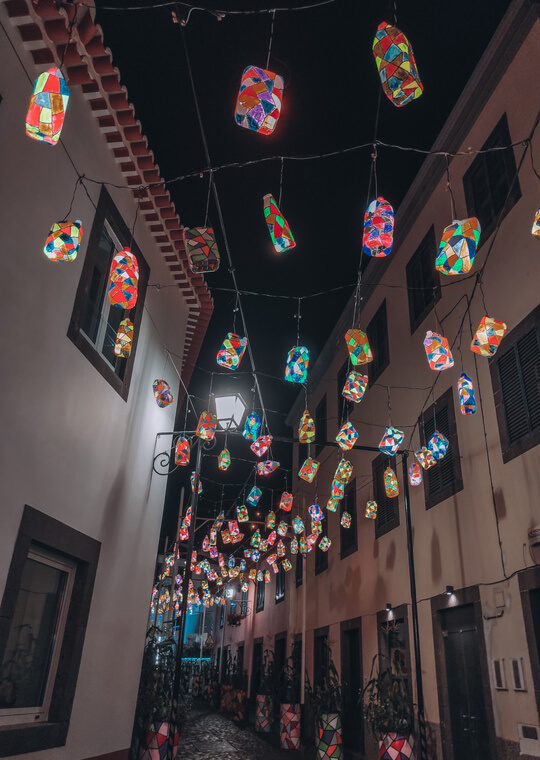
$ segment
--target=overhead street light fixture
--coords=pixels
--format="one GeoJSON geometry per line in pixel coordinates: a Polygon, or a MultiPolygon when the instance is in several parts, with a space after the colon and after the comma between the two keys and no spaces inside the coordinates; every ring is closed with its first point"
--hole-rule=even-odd
{"type": "Polygon", "coordinates": [[[218,424],[221,429],[230,431],[238,429],[241,425],[244,414],[246,409],[246,405],[239,393],[234,394],[220,395],[215,396],[216,416],[218,420],[218,424]]]}

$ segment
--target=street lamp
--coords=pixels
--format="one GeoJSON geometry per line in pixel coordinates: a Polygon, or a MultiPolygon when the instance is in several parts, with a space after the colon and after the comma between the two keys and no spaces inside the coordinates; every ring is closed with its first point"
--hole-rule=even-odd
{"type": "Polygon", "coordinates": [[[240,427],[244,413],[246,409],[246,405],[239,393],[215,396],[216,415],[219,427],[224,430],[235,430],[240,427]]]}

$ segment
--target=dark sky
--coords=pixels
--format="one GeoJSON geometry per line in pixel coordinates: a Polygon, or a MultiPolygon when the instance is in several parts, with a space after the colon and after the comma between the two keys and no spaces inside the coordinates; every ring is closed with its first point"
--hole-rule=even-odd
{"type": "MultiPolygon", "coordinates": [[[[193,11],[184,30],[172,22],[171,7],[122,12],[102,9],[114,0],[97,0],[97,17],[150,146],[165,180],[207,168],[186,62],[182,33],[187,45],[212,166],[276,156],[298,156],[342,150],[373,140],[380,84],[371,48],[378,23],[391,19],[387,3],[340,0],[318,8],[276,13],[270,67],[285,78],[282,114],[273,135],[265,137],[235,125],[234,110],[241,73],[247,65],[266,66],[271,24],[271,14],[228,15],[220,22],[209,12],[193,11]]],[[[262,211],[262,197],[267,193],[279,194],[280,160],[217,171],[214,176],[223,212],[224,224],[239,288],[265,294],[303,296],[355,283],[360,253],[362,228],[370,171],[369,148],[334,157],[305,161],[285,161],[281,210],[289,222],[298,246],[282,256],[274,253],[262,211]]],[[[399,109],[382,96],[376,136],[382,141],[429,150],[509,5],[508,0],[418,0],[398,3],[396,21],[413,46],[425,93],[417,100],[399,109]]],[[[263,393],[272,434],[291,435],[283,420],[296,397],[299,387],[282,380],[287,351],[296,343],[296,301],[248,296],[243,298],[248,333],[263,393]]],[[[235,387],[251,402],[253,381],[248,375],[233,380],[215,363],[216,352],[232,326],[234,295],[213,288],[231,288],[223,235],[213,199],[210,205],[210,222],[215,228],[222,257],[221,270],[206,276],[216,306],[190,387],[193,395],[207,399],[212,371],[214,391],[235,387]]],[[[303,301],[300,341],[310,349],[313,364],[353,288],[303,301]]],[[[422,156],[380,148],[377,161],[378,191],[397,208],[421,164],[422,156]]],[[[182,223],[189,227],[204,225],[208,180],[196,177],[168,185],[182,223]]],[[[210,456],[203,461],[203,497],[200,507],[212,515],[221,493],[220,483],[242,483],[248,475],[250,465],[236,461],[225,475],[218,470],[216,459],[210,456]]],[[[245,11],[263,6],[260,0],[205,2],[203,7],[245,11]]],[[[279,495],[285,480],[279,471],[263,481],[279,495]]],[[[241,458],[255,460],[244,440],[228,447],[241,458]]],[[[289,444],[275,445],[273,457],[285,463],[291,453],[289,444]]],[[[173,531],[175,495],[164,525],[166,532],[173,531]]],[[[234,499],[239,489],[229,484],[224,496],[234,499]]],[[[266,492],[260,504],[268,510],[272,496],[266,492]]],[[[297,7],[305,3],[283,1],[279,7],[297,7]]],[[[223,443],[221,439],[211,454],[218,455],[223,443]]],[[[240,369],[251,369],[246,355],[240,369]]],[[[201,411],[206,405],[195,400],[201,411]]]]}

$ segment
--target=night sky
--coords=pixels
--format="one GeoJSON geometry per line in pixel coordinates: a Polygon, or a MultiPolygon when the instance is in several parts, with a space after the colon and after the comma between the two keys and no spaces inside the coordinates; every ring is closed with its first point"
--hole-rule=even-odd
{"type": "MultiPolygon", "coordinates": [[[[270,68],[285,79],[282,112],[274,133],[266,137],[239,127],[234,120],[234,108],[242,71],[249,65],[266,67],[272,14],[227,15],[221,22],[211,12],[193,11],[185,28],[172,22],[172,6],[150,10],[112,11],[113,0],[97,0],[97,22],[102,25],[106,41],[165,181],[207,168],[187,66],[182,34],[187,46],[212,166],[284,155],[295,157],[343,150],[373,140],[380,84],[372,52],[373,37],[379,22],[394,20],[386,2],[337,1],[310,10],[276,12],[270,68]]],[[[261,294],[293,296],[289,299],[244,296],[242,302],[271,432],[274,436],[292,436],[283,422],[300,389],[282,379],[287,352],[296,342],[297,297],[338,288],[335,292],[303,301],[299,341],[310,349],[312,365],[353,290],[360,258],[362,227],[370,176],[371,150],[366,148],[333,157],[284,161],[281,210],[290,224],[297,246],[287,253],[276,255],[265,224],[262,200],[267,192],[279,197],[281,161],[277,160],[218,171],[214,175],[239,288],[261,294]]],[[[509,5],[508,0],[470,0],[398,2],[396,8],[397,24],[412,44],[424,90],[422,97],[398,109],[382,94],[376,137],[385,142],[429,150],[509,5]]],[[[216,306],[190,387],[198,410],[206,409],[212,371],[214,392],[238,390],[251,407],[253,380],[248,373],[234,378],[216,364],[216,354],[233,323],[234,294],[215,289],[233,287],[214,199],[208,212],[222,256],[221,270],[206,276],[216,306]]],[[[226,474],[218,471],[216,457],[223,445],[223,436],[203,462],[201,514],[215,516],[223,482],[227,483],[224,506],[230,506],[252,465],[235,460],[226,474]]],[[[379,147],[377,165],[378,191],[397,209],[422,162],[422,156],[379,147]]],[[[183,225],[204,226],[208,184],[207,174],[167,185],[183,225]]],[[[170,489],[163,530],[171,535],[175,530],[178,493],[170,489]]],[[[257,0],[242,2],[204,2],[206,8],[248,11],[263,5],[257,0]]],[[[275,489],[274,504],[285,486],[284,473],[279,471],[257,483],[275,489]]],[[[232,456],[255,461],[245,440],[228,441],[232,456]]],[[[274,444],[273,457],[290,467],[291,445],[274,444]]],[[[266,490],[261,501],[262,512],[269,510],[273,495],[266,490]]],[[[180,469],[174,482],[187,482],[190,473],[180,469]]],[[[279,7],[296,8],[304,2],[282,2],[279,7]]],[[[251,370],[246,353],[240,369],[251,370]]],[[[187,426],[192,430],[197,423],[192,413],[187,426]]],[[[188,12],[186,6],[177,6],[180,14],[188,12]]],[[[243,334],[239,317],[236,332],[243,334]]]]}

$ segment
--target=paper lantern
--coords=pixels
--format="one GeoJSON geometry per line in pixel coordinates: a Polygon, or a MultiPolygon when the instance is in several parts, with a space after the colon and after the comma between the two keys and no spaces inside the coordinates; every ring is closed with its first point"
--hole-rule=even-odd
{"type": "Polygon", "coordinates": [[[307,374],[309,363],[309,350],[303,346],[295,346],[289,351],[286,364],[285,373],[285,380],[290,382],[299,383],[305,383],[307,378],[307,374]]]}
{"type": "Polygon", "coordinates": [[[231,461],[230,452],[226,448],[221,451],[218,457],[218,468],[223,471],[227,471],[230,465],[231,461]]]}
{"type": "Polygon", "coordinates": [[[290,561],[288,559],[284,559],[282,563],[282,566],[285,572],[287,572],[291,570],[292,569],[292,565],[290,561]]]}
{"type": "Polygon", "coordinates": [[[258,457],[262,456],[268,449],[271,445],[272,441],[272,436],[266,435],[256,439],[250,448],[258,457]]]}
{"type": "Polygon", "coordinates": [[[242,434],[245,439],[255,441],[258,435],[261,425],[261,420],[258,414],[254,412],[254,413],[249,414],[246,420],[242,434]]]}
{"type": "Polygon", "coordinates": [[[69,97],[69,91],[64,76],[59,68],[54,67],[39,75],[34,84],[34,88],[26,118],[26,134],[34,140],[41,141],[54,145],[58,143],[63,125],[69,97]]]}
{"type": "Polygon", "coordinates": [[[320,465],[318,461],[308,457],[303,464],[301,468],[298,473],[299,477],[307,482],[311,483],[315,476],[320,465]]]}
{"type": "Polygon", "coordinates": [[[254,486],[251,490],[246,500],[251,506],[256,506],[262,494],[262,492],[258,487],[254,486]]]}
{"type": "Polygon", "coordinates": [[[439,334],[431,331],[427,331],[424,341],[425,350],[429,365],[432,370],[442,371],[450,368],[454,366],[454,361],[447,339],[439,334]]]}
{"type": "Polygon", "coordinates": [[[263,199],[264,207],[264,214],[275,250],[280,253],[290,248],[294,248],[296,245],[289,226],[286,220],[283,216],[274,198],[271,194],[266,194],[263,199]]]}
{"type": "Polygon", "coordinates": [[[338,501],[342,499],[344,495],[345,484],[339,481],[334,478],[331,485],[331,498],[338,501]]]}
{"type": "Polygon", "coordinates": [[[313,442],[315,438],[315,424],[307,409],[303,413],[299,426],[298,433],[300,443],[308,444],[313,442]]]}
{"type": "Polygon", "coordinates": [[[267,515],[266,520],[266,527],[267,529],[271,529],[275,527],[276,521],[276,517],[274,512],[270,511],[267,515]]]}
{"type": "Polygon", "coordinates": [[[67,261],[68,262],[75,260],[82,240],[82,222],[78,220],[74,222],[67,220],[53,223],[45,243],[44,252],[48,259],[55,262],[67,261]]]}
{"type": "Polygon", "coordinates": [[[233,333],[228,333],[217,355],[217,363],[226,368],[234,370],[238,368],[245,352],[248,342],[248,338],[243,338],[233,333]]]}
{"type": "Polygon", "coordinates": [[[272,460],[265,460],[267,461],[257,463],[257,474],[264,476],[270,474],[276,470],[280,466],[279,462],[272,460]]]}
{"type": "Polygon", "coordinates": [[[342,459],[339,463],[334,476],[335,480],[346,485],[349,481],[352,475],[353,469],[352,463],[345,459],[342,459]]]}
{"type": "Polygon", "coordinates": [[[479,220],[473,217],[459,221],[455,221],[444,229],[435,265],[436,269],[446,275],[457,275],[469,272],[473,265],[481,230],[479,220]]]}
{"type": "Polygon", "coordinates": [[[379,450],[383,453],[393,456],[396,454],[404,438],[404,432],[390,426],[386,431],[379,445],[379,450]]]}
{"type": "Polygon", "coordinates": [[[131,355],[134,333],[134,327],[132,322],[128,319],[125,319],[120,322],[116,336],[114,350],[115,355],[122,358],[127,358],[131,355]]]}
{"type": "Polygon", "coordinates": [[[286,512],[290,512],[292,507],[293,501],[293,495],[285,491],[282,493],[279,504],[279,508],[286,512]]]}
{"type": "Polygon", "coordinates": [[[408,472],[409,482],[411,486],[418,486],[422,484],[422,471],[418,463],[413,463],[408,467],[408,472]]]}
{"type": "Polygon", "coordinates": [[[183,233],[183,240],[191,270],[196,273],[216,271],[219,267],[220,263],[220,256],[212,227],[196,227],[194,228],[184,228],[183,233]]]}
{"type": "MultiPolygon", "coordinates": [[[[193,490],[195,483],[195,472],[192,472],[190,479],[190,482],[193,490]]],[[[202,484],[200,480],[199,479],[198,486],[198,494],[202,493],[202,484]]]]}
{"type": "Polygon", "coordinates": [[[336,512],[338,504],[340,499],[336,497],[333,497],[328,500],[326,507],[327,511],[336,512]]]}
{"type": "Polygon", "coordinates": [[[124,247],[122,251],[115,254],[112,261],[109,278],[108,293],[108,300],[111,305],[123,309],[131,309],[136,305],[138,294],[139,267],[135,256],[128,247],[124,247]]]}
{"type": "Polygon", "coordinates": [[[354,445],[358,437],[358,433],[354,427],[349,421],[343,425],[335,439],[338,444],[342,450],[350,450],[354,445]]]}
{"type": "Polygon", "coordinates": [[[313,522],[321,522],[324,518],[324,514],[319,504],[314,503],[310,506],[308,511],[313,522]]]}
{"type": "Polygon", "coordinates": [[[365,333],[358,329],[350,329],[345,333],[345,338],[350,357],[351,363],[355,365],[368,363],[372,361],[373,357],[367,337],[365,333]]]}
{"type": "Polygon", "coordinates": [[[331,546],[331,540],[326,536],[321,539],[319,543],[319,547],[323,552],[327,552],[331,546]]]}
{"type": "Polygon", "coordinates": [[[209,441],[213,441],[215,437],[215,432],[217,424],[217,418],[211,413],[207,411],[203,411],[200,416],[196,431],[196,435],[203,440],[209,441]]]}
{"type": "Polygon", "coordinates": [[[371,519],[377,519],[377,510],[378,506],[376,501],[371,500],[366,503],[365,517],[371,519]]]}
{"type": "Polygon", "coordinates": [[[478,327],[471,343],[471,351],[477,353],[482,356],[491,357],[495,354],[506,331],[507,325],[503,322],[485,315],[482,319],[478,327]]]}
{"type": "Polygon", "coordinates": [[[421,96],[423,88],[418,72],[414,55],[411,45],[405,35],[396,27],[383,21],[378,28],[373,43],[373,52],[384,92],[388,99],[397,107],[401,107],[421,96]]]}
{"type": "Polygon", "coordinates": [[[435,460],[440,460],[446,455],[449,445],[448,440],[440,431],[436,430],[427,442],[427,447],[431,452],[435,460]]]}
{"type": "Polygon", "coordinates": [[[271,582],[271,576],[270,571],[266,570],[264,574],[264,581],[266,584],[271,582]]]}
{"type": "Polygon", "coordinates": [[[298,542],[296,538],[291,539],[290,548],[291,554],[293,554],[294,555],[298,553],[299,547],[298,542]]]}
{"type": "Polygon", "coordinates": [[[248,66],[243,72],[236,104],[235,115],[236,124],[264,135],[272,134],[280,115],[282,104],[284,81],[282,77],[270,71],[254,66],[248,66]]]}
{"type": "Polygon", "coordinates": [[[341,518],[340,523],[342,527],[346,529],[350,528],[352,522],[352,518],[350,514],[346,511],[344,511],[341,516],[341,518]]]}
{"type": "Polygon", "coordinates": [[[531,231],[533,236],[540,238],[540,208],[539,208],[536,213],[534,219],[532,227],[532,231],[531,231]]]}
{"type": "Polygon", "coordinates": [[[156,379],[153,384],[153,393],[157,404],[160,408],[164,408],[174,401],[170,386],[167,382],[162,379],[156,379]]]}
{"type": "Polygon", "coordinates": [[[419,449],[415,451],[415,455],[424,470],[428,469],[436,464],[436,460],[434,459],[433,454],[430,450],[423,446],[419,449]]]}
{"type": "Polygon", "coordinates": [[[293,517],[292,526],[295,534],[299,534],[303,532],[305,529],[304,523],[302,519],[298,516],[294,518],[293,517]]]}
{"type": "Polygon", "coordinates": [[[395,472],[389,467],[387,467],[384,473],[384,484],[386,496],[389,498],[393,498],[399,496],[399,488],[397,478],[395,472]]]}
{"type": "Polygon", "coordinates": [[[345,398],[358,404],[362,399],[368,383],[368,376],[352,371],[351,371],[348,376],[343,389],[342,394],[345,398]]]}
{"type": "Polygon", "coordinates": [[[458,383],[458,389],[461,413],[465,415],[473,415],[476,411],[476,403],[474,393],[474,387],[471,379],[464,373],[462,373],[459,378],[458,383]]]}
{"type": "Polygon", "coordinates": [[[285,521],[280,521],[277,528],[277,532],[281,537],[285,537],[287,535],[288,525],[285,521]]]}
{"type": "Polygon", "coordinates": [[[261,540],[261,536],[260,531],[256,530],[253,534],[251,538],[250,542],[253,547],[258,548],[260,547],[261,540]]]}
{"type": "Polygon", "coordinates": [[[175,464],[181,466],[185,466],[189,464],[190,458],[190,441],[185,435],[181,434],[178,438],[175,448],[175,464]]]}
{"type": "Polygon", "coordinates": [[[277,534],[275,530],[272,530],[268,536],[267,539],[268,546],[273,546],[275,543],[277,539],[277,534]]]}
{"type": "Polygon", "coordinates": [[[366,211],[364,217],[363,250],[365,254],[375,257],[385,257],[389,255],[392,249],[393,241],[394,219],[394,212],[391,204],[382,197],[378,197],[377,199],[371,202],[366,211]]]}

